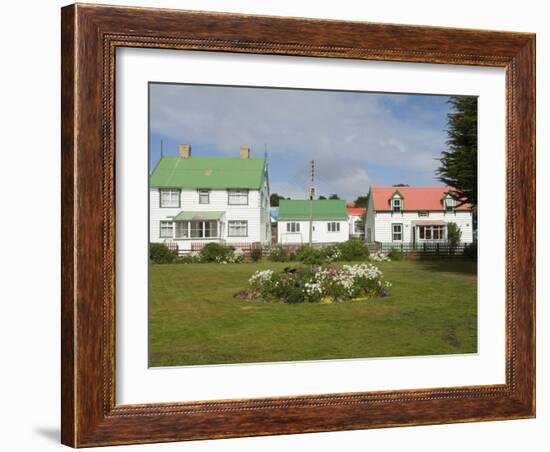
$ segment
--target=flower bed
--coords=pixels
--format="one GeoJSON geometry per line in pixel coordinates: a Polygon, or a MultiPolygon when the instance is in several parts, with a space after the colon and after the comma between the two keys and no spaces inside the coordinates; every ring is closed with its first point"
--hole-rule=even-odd
{"type": "Polygon", "coordinates": [[[372,261],[382,262],[383,261],[391,261],[390,257],[385,253],[382,251],[377,251],[369,256],[372,261]]]}
{"type": "Polygon", "coordinates": [[[271,302],[279,301],[287,303],[302,303],[307,302],[328,303],[352,300],[362,300],[389,295],[390,283],[384,280],[381,270],[375,266],[367,263],[355,264],[357,265],[329,266],[318,266],[287,268],[280,272],[275,272],[269,269],[255,272],[249,279],[249,288],[236,294],[236,297],[251,300],[259,300],[271,302]]]}

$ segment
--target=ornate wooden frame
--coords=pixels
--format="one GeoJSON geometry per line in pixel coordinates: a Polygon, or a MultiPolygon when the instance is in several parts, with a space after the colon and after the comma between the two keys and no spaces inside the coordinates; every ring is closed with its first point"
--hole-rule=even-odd
{"type": "Polygon", "coordinates": [[[62,8],[62,443],[76,447],[355,429],[535,417],[535,38],[533,34],[228,14],[87,5],[76,4],[62,8]],[[115,48],[124,46],[414,62],[505,67],[506,76],[507,133],[506,276],[506,383],[502,385],[318,395],[312,396],[119,406],[115,404],[114,320],[115,316],[115,185],[114,88],[115,48]]]}

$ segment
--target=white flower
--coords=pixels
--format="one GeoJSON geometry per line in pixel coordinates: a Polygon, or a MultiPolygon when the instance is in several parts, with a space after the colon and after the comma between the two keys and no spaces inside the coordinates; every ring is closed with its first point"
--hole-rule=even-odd
{"type": "Polygon", "coordinates": [[[385,253],[381,251],[378,251],[376,252],[370,256],[371,260],[376,261],[390,261],[390,258],[385,253]]]}
{"type": "Polygon", "coordinates": [[[252,286],[259,284],[263,284],[271,280],[274,274],[273,270],[267,269],[265,270],[259,270],[254,273],[250,278],[248,283],[252,286]]]}

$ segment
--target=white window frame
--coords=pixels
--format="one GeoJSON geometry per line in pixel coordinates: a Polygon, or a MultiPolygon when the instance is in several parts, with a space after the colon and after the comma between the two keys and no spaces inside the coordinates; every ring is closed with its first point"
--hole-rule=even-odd
{"type": "Polygon", "coordinates": [[[228,227],[227,229],[228,233],[228,237],[248,237],[248,221],[246,220],[230,220],[232,221],[228,221],[228,227]],[[232,233],[232,227],[237,227],[240,231],[240,229],[244,230],[244,234],[242,233],[238,233],[236,234],[232,233]]]}
{"type": "Polygon", "coordinates": [[[180,239],[185,239],[189,238],[189,222],[187,221],[179,221],[175,222],[175,238],[180,239]]]}
{"type": "Polygon", "coordinates": [[[228,205],[248,205],[249,201],[249,189],[229,189],[228,192],[228,205]],[[234,201],[237,200],[237,202],[234,201]],[[244,202],[241,201],[244,200],[244,202]]]}
{"type": "Polygon", "coordinates": [[[396,196],[397,197],[392,198],[392,213],[402,213],[403,203],[401,198],[396,196]]]}
{"type": "Polygon", "coordinates": [[[181,205],[181,189],[171,188],[159,188],[159,208],[179,208],[181,205]],[[168,203],[163,200],[164,195],[169,195],[170,201],[168,203]],[[174,202],[175,199],[178,202],[174,202]]]}
{"type": "Polygon", "coordinates": [[[174,222],[171,220],[160,220],[159,223],[159,237],[162,238],[173,238],[174,236],[174,222]],[[170,235],[164,235],[162,230],[166,228],[166,224],[169,224],[170,231],[170,235]]]}
{"type": "Polygon", "coordinates": [[[429,211],[419,211],[418,214],[419,217],[429,217],[429,211]]]}
{"type": "Polygon", "coordinates": [[[208,189],[200,189],[198,190],[199,204],[210,204],[210,190],[208,189]],[[206,196],[206,202],[203,202],[203,196],[206,196]]]}
{"type": "Polygon", "coordinates": [[[287,221],[286,226],[287,233],[299,233],[300,231],[300,223],[298,222],[288,222],[287,221]]]}
{"type": "Polygon", "coordinates": [[[175,229],[176,236],[174,237],[177,239],[192,239],[196,240],[203,239],[214,239],[219,238],[221,230],[220,225],[217,220],[193,220],[189,221],[177,221],[175,229]],[[214,228],[216,233],[215,235],[210,235],[206,236],[207,230],[212,230],[212,226],[206,227],[206,223],[214,224],[214,228]],[[192,234],[198,231],[200,235],[192,236],[192,234]],[[182,235],[177,233],[182,232],[182,235]]]}
{"type": "Polygon", "coordinates": [[[444,200],[445,206],[445,212],[451,212],[449,213],[455,212],[456,205],[456,201],[449,195],[448,194],[444,200]]]}
{"type": "Polygon", "coordinates": [[[419,229],[418,236],[421,241],[445,241],[445,225],[419,225],[418,227],[419,229]],[[430,237],[428,238],[428,233],[430,237]],[[436,238],[435,236],[439,236],[436,238]]]}
{"type": "Polygon", "coordinates": [[[333,222],[327,222],[327,229],[329,233],[341,232],[340,231],[340,222],[336,222],[332,221],[333,222]]]}
{"type": "Polygon", "coordinates": [[[403,224],[401,223],[393,223],[391,224],[392,242],[403,242],[403,224]],[[400,231],[398,232],[395,231],[395,227],[398,226],[400,227],[400,231]],[[395,239],[396,235],[400,235],[400,239],[395,239]]]}

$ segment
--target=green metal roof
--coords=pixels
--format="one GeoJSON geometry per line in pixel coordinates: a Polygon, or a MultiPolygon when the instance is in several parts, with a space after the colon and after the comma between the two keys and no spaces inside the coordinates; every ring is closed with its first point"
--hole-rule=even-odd
{"type": "Polygon", "coordinates": [[[183,158],[176,156],[164,156],[159,161],[150,175],[150,187],[199,188],[223,189],[228,188],[259,189],[263,183],[265,163],[265,158],[253,158],[245,159],[229,157],[195,157],[183,158]]]}
{"type": "Polygon", "coordinates": [[[312,202],[313,204],[313,220],[347,220],[346,202],[343,200],[281,200],[279,204],[278,220],[309,220],[310,216],[310,208],[312,202]]]}
{"type": "Polygon", "coordinates": [[[181,211],[175,218],[174,216],[174,221],[188,221],[211,220],[219,220],[223,216],[224,212],[222,211],[207,211],[203,212],[193,211],[181,211]]]}

